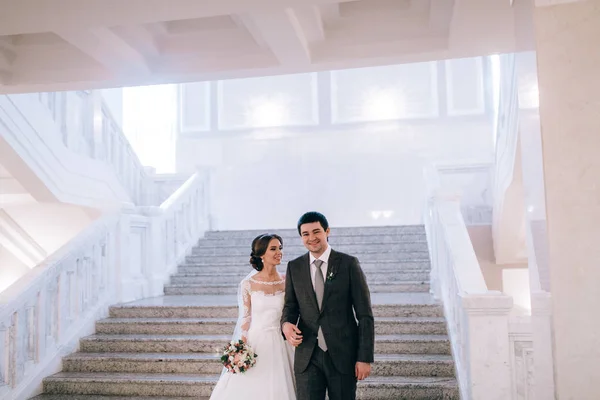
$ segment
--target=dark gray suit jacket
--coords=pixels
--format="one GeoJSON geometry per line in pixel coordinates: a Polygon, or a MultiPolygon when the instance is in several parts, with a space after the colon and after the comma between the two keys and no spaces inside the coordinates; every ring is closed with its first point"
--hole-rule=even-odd
{"type": "Polygon", "coordinates": [[[281,323],[289,322],[295,324],[300,316],[299,327],[303,336],[303,342],[296,348],[294,367],[296,373],[302,373],[309,364],[317,339],[317,330],[321,325],[329,353],[337,370],[345,374],[354,374],[356,361],[372,363],[374,355],[374,320],[371,307],[370,294],[365,277],[357,258],[332,249],[328,264],[322,310],[319,310],[310,274],[310,258],[308,253],[288,263],[286,278],[285,301],[281,323]]]}

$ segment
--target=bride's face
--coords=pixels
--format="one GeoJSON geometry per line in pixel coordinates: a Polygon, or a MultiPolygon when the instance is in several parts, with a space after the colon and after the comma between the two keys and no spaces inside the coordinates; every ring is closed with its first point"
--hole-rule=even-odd
{"type": "Polygon", "coordinates": [[[263,264],[278,265],[281,263],[283,246],[278,239],[272,239],[269,243],[266,251],[263,257],[263,264]]]}

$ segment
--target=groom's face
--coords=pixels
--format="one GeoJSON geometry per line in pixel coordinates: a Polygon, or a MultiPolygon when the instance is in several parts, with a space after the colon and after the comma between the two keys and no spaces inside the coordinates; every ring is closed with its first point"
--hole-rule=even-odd
{"type": "Polygon", "coordinates": [[[302,239],[305,246],[310,252],[317,256],[321,255],[327,248],[327,239],[329,235],[330,229],[324,230],[319,221],[311,223],[302,224],[300,228],[301,234],[302,239]]]}

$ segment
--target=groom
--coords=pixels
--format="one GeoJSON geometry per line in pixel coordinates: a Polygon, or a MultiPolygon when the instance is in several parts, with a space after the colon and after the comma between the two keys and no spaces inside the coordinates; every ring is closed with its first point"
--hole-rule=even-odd
{"type": "Polygon", "coordinates": [[[296,347],[294,366],[297,400],[324,400],[327,389],[329,400],[353,400],[356,396],[356,382],[369,376],[374,352],[374,324],[369,291],[364,274],[357,258],[334,250],[328,245],[329,225],[325,216],[317,212],[307,212],[298,220],[298,230],[308,253],[288,263],[286,279],[285,301],[281,321],[283,333],[290,344],[296,347]]]}

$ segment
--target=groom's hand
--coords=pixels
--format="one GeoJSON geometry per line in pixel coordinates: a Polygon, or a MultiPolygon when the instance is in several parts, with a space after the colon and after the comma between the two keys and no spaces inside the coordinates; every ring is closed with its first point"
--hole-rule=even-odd
{"type": "Polygon", "coordinates": [[[366,378],[370,375],[371,369],[371,364],[369,363],[360,362],[356,362],[355,369],[355,373],[358,380],[362,380],[366,378]]]}
{"type": "Polygon", "coordinates": [[[282,329],[288,343],[295,347],[302,343],[302,337],[301,332],[293,323],[287,322],[283,325],[282,329]]]}

